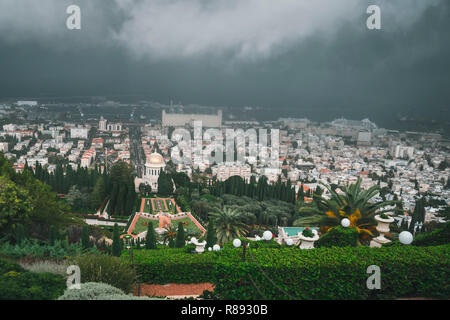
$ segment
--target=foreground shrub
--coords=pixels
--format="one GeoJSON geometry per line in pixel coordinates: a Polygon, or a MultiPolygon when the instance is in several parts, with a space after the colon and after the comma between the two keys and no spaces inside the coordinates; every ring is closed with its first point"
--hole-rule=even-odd
{"type": "Polygon", "coordinates": [[[4,263],[3,260],[0,264],[0,299],[17,300],[51,300],[56,298],[62,294],[66,286],[65,279],[61,276],[48,273],[34,273],[26,271],[18,265],[9,263],[4,263]],[[5,270],[10,269],[9,272],[5,270]]]}
{"type": "Polygon", "coordinates": [[[125,295],[125,293],[121,290],[108,284],[102,283],[88,282],[80,284],[80,289],[66,289],[63,295],[58,298],[58,300],[94,300],[101,299],[102,296],[111,295],[125,295]]]}
{"type": "Polygon", "coordinates": [[[358,231],[354,228],[345,228],[341,226],[338,226],[333,228],[324,235],[317,241],[315,246],[318,248],[321,247],[334,247],[332,246],[341,247],[348,247],[346,246],[355,247],[358,245],[358,231]]]}
{"type": "Polygon", "coordinates": [[[85,250],[78,244],[63,245],[65,244],[60,241],[55,241],[54,245],[50,245],[46,243],[40,243],[36,240],[26,240],[19,244],[13,245],[7,242],[0,245],[0,254],[17,259],[25,257],[33,257],[43,259],[63,260],[68,256],[76,256],[88,252],[92,254],[98,254],[97,248],[92,248],[85,250]]]}
{"type": "Polygon", "coordinates": [[[18,264],[4,260],[0,260],[0,274],[2,274],[6,273],[10,271],[22,272],[26,270],[23,268],[18,264]]]}
{"type": "Polygon", "coordinates": [[[105,255],[86,255],[77,257],[71,261],[71,264],[77,265],[80,267],[81,275],[81,283],[92,282],[99,282],[109,284],[122,290],[127,293],[131,293],[135,280],[135,276],[134,271],[127,261],[122,261],[116,257],[105,255]]]}
{"type": "MultiPolygon", "coordinates": [[[[242,263],[242,248],[228,248],[215,252],[206,252],[202,254],[190,254],[181,249],[149,250],[135,250],[135,262],[142,282],[158,284],[173,283],[191,283],[210,282],[215,286],[214,297],[221,299],[387,299],[403,297],[427,297],[450,298],[450,289],[448,279],[450,245],[431,247],[418,247],[412,246],[373,248],[365,247],[339,247],[304,250],[287,247],[254,249],[251,244],[246,260],[242,263]],[[366,282],[369,275],[365,272],[370,265],[378,265],[381,269],[381,290],[367,290],[366,282]]],[[[121,259],[129,259],[124,253],[121,259]]]]}
{"type": "Polygon", "coordinates": [[[125,294],[123,291],[110,285],[103,283],[88,282],[80,284],[80,289],[66,289],[63,295],[58,298],[58,300],[159,300],[154,298],[144,297],[139,297],[125,294]]]}
{"type": "Polygon", "coordinates": [[[31,272],[40,273],[44,273],[46,272],[54,274],[58,274],[62,276],[66,276],[67,264],[68,263],[62,262],[57,262],[51,261],[45,260],[47,261],[39,261],[31,263],[20,263],[21,266],[26,270],[31,272]]]}

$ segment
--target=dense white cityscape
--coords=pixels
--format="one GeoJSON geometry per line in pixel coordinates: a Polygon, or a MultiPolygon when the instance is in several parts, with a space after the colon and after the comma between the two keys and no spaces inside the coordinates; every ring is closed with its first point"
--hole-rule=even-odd
{"type": "MultiPolygon", "coordinates": [[[[362,188],[367,189],[377,184],[385,191],[378,196],[388,200],[397,199],[402,201],[405,212],[413,209],[417,198],[426,194],[438,205],[426,207],[425,222],[444,222],[436,215],[443,207],[443,203],[450,204],[449,178],[450,174],[449,140],[439,134],[433,133],[390,130],[380,128],[369,120],[349,120],[342,118],[326,123],[311,122],[307,119],[281,118],[271,121],[223,121],[221,109],[216,115],[169,113],[162,109],[161,116],[144,123],[110,121],[102,116],[95,120],[73,122],[65,121],[38,121],[27,124],[10,122],[3,125],[0,134],[0,150],[13,164],[18,173],[26,166],[33,168],[38,163],[49,172],[53,172],[61,161],[75,170],[79,168],[103,168],[119,161],[133,164],[137,173],[135,185],[137,191],[141,183],[148,183],[156,193],[159,169],[171,164],[177,172],[184,172],[192,179],[200,175],[208,181],[224,181],[233,176],[239,176],[248,182],[253,175],[257,180],[265,175],[270,183],[290,181],[297,191],[300,187],[313,192],[320,182],[330,185],[348,185],[356,182],[360,177],[362,188]],[[180,126],[191,130],[193,121],[202,121],[204,128],[215,127],[224,133],[226,129],[279,129],[279,168],[268,167],[246,153],[243,163],[234,162],[212,163],[207,158],[195,160],[192,154],[192,164],[174,164],[171,160],[171,150],[176,144],[170,136],[174,129],[180,126]],[[153,165],[152,156],[156,152],[162,155],[163,160],[156,163],[156,176],[151,177],[143,168],[153,165]],[[140,135],[129,136],[129,127],[138,128],[140,135]]],[[[38,106],[36,101],[19,101],[12,105],[16,108],[32,108],[38,106]]],[[[8,116],[11,105],[3,104],[0,108],[4,117],[8,116]]],[[[208,142],[203,142],[203,148],[207,148],[208,142]]]]}

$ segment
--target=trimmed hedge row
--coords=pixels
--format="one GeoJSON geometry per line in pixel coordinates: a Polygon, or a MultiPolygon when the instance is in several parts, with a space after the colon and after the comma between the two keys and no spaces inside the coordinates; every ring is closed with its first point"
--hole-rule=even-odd
{"type": "Polygon", "coordinates": [[[338,226],[331,229],[316,242],[315,247],[319,248],[320,247],[348,247],[346,246],[354,247],[358,246],[358,231],[354,228],[345,228],[341,226],[338,226]]]}
{"type": "MultiPolygon", "coordinates": [[[[196,283],[209,282],[213,279],[212,272],[213,266],[218,257],[211,252],[199,254],[188,253],[186,249],[181,248],[175,249],[139,250],[134,250],[134,256],[136,271],[142,283],[162,284],[171,283],[196,283]]],[[[121,258],[127,261],[130,259],[128,251],[124,251],[121,258]]]]}
{"type": "Polygon", "coordinates": [[[247,254],[247,262],[242,262],[242,248],[230,248],[216,252],[209,252],[199,255],[171,249],[146,251],[135,251],[135,262],[142,281],[146,283],[189,283],[210,282],[215,285],[214,293],[204,297],[222,299],[387,299],[403,297],[427,297],[450,298],[450,290],[448,279],[450,245],[431,247],[419,247],[409,246],[381,248],[358,247],[354,248],[348,247],[321,248],[310,250],[300,250],[296,248],[261,248],[251,250],[251,255],[247,254]],[[366,282],[369,276],[366,271],[371,264],[381,267],[381,290],[367,290],[366,282]],[[259,264],[264,274],[260,270],[254,260],[259,264]]]}
{"type": "Polygon", "coordinates": [[[441,228],[433,231],[422,235],[418,235],[414,240],[412,244],[412,245],[419,246],[432,246],[445,244],[449,243],[450,239],[450,222],[448,222],[441,228]]]}

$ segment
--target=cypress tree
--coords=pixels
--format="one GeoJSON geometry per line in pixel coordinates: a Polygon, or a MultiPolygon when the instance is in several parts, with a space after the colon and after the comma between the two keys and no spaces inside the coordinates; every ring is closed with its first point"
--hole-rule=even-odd
{"type": "Polygon", "coordinates": [[[57,238],[56,231],[53,225],[51,227],[50,225],[49,232],[49,244],[50,246],[54,246],[55,242],[57,238]]]}
{"type": "Polygon", "coordinates": [[[116,222],[114,225],[113,237],[112,250],[112,255],[115,256],[120,257],[122,249],[122,245],[119,233],[118,225],[116,222]]]}
{"type": "Polygon", "coordinates": [[[122,183],[120,186],[118,195],[117,196],[117,200],[115,205],[115,209],[114,211],[116,215],[120,215],[120,216],[124,215],[124,211],[125,203],[124,203],[126,196],[126,185],[122,183]]]}
{"type": "Polygon", "coordinates": [[[114,184],[112,188],[109,205],[108,206],[108,213],[109,215],[113,215],[115,214],[115,210],[116,204],[118,198],[119,188],[117,184],[114,184]]]}
{"type": "Polygon", "coordinates": [[[136,199],[136,195],[133,181],[131,180],[128,186],[128,188],[126,198],[126,202],[125,215],[130,215],[132,212],[136,199]]]}
{"type": "Polygon", "coordinates": [[[64,249],[67,250],[68,250],[69,246],[69,239],[67,233],[62,243],[64,249]]]}
{"type": "Polygon", "coordinates": [[[16,244],[20,244],[19,245],[24,241],[25,237],[25,233],[24,228],[22,224],[18,224],[16,227],[14,235],[15,240],[16,244]]]}
{"type": "Polygon", "coordinates": [[[303,185],[301,184],[299,188],[298,200],[301,202],[305,201],[304,200],[305,195],[303,185]]]}
{"type": "Polygon", "coordinates": [[[151,222],[149,222],[148,227],[146,238],[145,249],[155,249],[157,248],[156,243],[156,238],[153,223],[151,222]]]}
{"type": "Polygon", "coordinates": [[[206,242],[207,240],[207,247],[212,247],[215,245],[217,241],[216,232],[214,229],[214,227],[212,219],[210,219],[210,220],[207,227],[206,242]]]}
{"type": "Polygon", "coordinates": [[[183,224],[182,222],[179,222],[178,227],[176,239],[175,246],[177,248],[181,248],[185,246],[185,236],[183,224]]]}
{"type": "Polygon", "coordinates": [[[90,244],[89,233],[87,226],[83,226],[82,232],[82,236],[81,241],[82,247],[83,249],[87,249],[90,248],[90,244]]]}
{"type": "Polygon", "coordinates": [[[136,243],[136,249],[141,249],[140,242],[140,238],[137,238],[136,243]]]}

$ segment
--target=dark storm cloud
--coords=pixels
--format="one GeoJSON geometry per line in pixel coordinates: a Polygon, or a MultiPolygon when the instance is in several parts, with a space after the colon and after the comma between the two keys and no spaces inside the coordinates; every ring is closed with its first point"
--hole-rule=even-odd
{"type": "Polygon", "coordinates": [[[380,114],[449,110],[449,42],[448,38],[449,2],[444,0],[379,1],[343,0],[337,1],[273,0],[152,0],[77,1],[55,0],[1,0],[0,5],[0,96],[50,96],[147,94],[155,100],[166,102],[172,99],[190,103],[239,106],[256,105],[291,108],[296,115],[309,114],[329,116],[352,115],[356,118],[380,114]],[[68,31],[65,27],[65,7],[74,3],[82,7],[82,31],[68,31]],[[382,31],[372,31],[365,28],[368,4],[379,4],[382,11],[382,31]]]}

